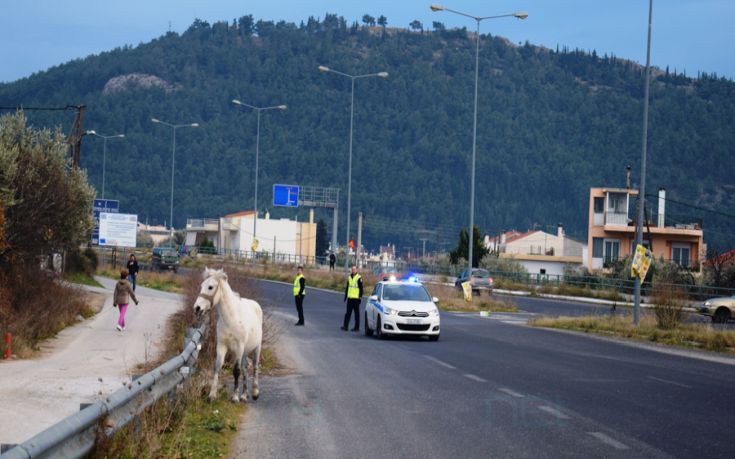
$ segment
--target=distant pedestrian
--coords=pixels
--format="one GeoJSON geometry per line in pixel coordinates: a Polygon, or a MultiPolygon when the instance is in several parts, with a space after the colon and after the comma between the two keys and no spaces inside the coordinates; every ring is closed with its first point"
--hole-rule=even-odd
{"type": "Polygon", "coordinates": [[[355,321],[355,325],[352,331],[359,331],[360,327],[360,309],[361,299],[363,295],[363,283],[361,277],[357,272],[357,267],[353,265],[351,269],[351,273],[347,280],[345,290],[344,301],[346,301],[346,312],[344,318],[343,326],[340,328],[344,331],[348,330],[351,315],[354,311],[355,321]]]}
{"type": "Polygon", "coordinates": [[[295,303],[298,315],[298,320],[295,326],[304,326],[303,304],[305,293],[305,287],[306,283],[305,278],[303,275],[303,266],[298,266],[297,270],[297,274],[294,280],[293,287],[293,292],[295,300],[295,303]]]}
{"type": "Polygon", "coordinates": [[[334,253],[330,253],[329,258],[329,270],[331,271],[335,269],[336,257],[334,253]]]}
{"type": "Polygon", "coordinates": [[[132,285],[133,291],[135,291],[137,282],[137,275],[139,271],[139,268],[137,260],[134,254],[130,254],[129,261],[127,262],[128,278],[129,281],[132,285]]]}
{"type": "Polygon", "coordinates": [[[119,307],[119,316],[118,323],[116,327],[119,332],[125,330],[125,315],[131,296],[137,306],[138,301],[131,285],[127,279],[129,272],[124,268],[120,273],[120,279],[116,284],[113,296],[113,307],[119,307]]]}

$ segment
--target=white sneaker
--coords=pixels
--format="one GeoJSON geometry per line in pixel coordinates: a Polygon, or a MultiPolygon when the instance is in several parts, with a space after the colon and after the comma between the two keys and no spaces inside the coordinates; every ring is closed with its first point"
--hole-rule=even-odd
{"type": "Polygon", "coordinates": [[[122,328],[122,331],[125,331],[126,327],[124,325],[122,328]]]}
{"type": "Polygon", "coordinates": [[[122,331],[123,329],[120,325],[116,325],[116,329],[119,331],[122,331]]]}

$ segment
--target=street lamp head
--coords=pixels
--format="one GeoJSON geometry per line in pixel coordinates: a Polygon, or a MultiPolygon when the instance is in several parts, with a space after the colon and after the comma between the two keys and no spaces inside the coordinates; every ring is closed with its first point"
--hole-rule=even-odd
{"type": "Polygon", "coordinates": [[[526,12],[517,12],[513,14],[513,16],[521,20],[525,20],[528,16],[528,13],[526,12]]]}
{"type": "Polygon", "coordinates": [[[193,123],[189,126],[194,127],[199,127],[199,124],[197,123],[193,123]]]}
{"type": "Polygon", "coordinates": [[[125,138],[125,135],[124,134],[120,134],[113,137],[120,138],[125,138]]]}
{"type": "Polygon", "coordinates": [[[387,78],[389,76],[388,72],[380,72],[376,75],[382,78],[387,78]]]}
{"type": "Polygon", "coordinates": [[[85,135],[93,135],[93,136],[97,135],[95,130],[89,130],[85,132],[85,135]]]}
{"type": "Polygon", "coordinates": [[[439,5],[431,5],[430,8],[433,12],[442,11],[444,10],[444,7],[439,5]]]}
{"type": "Polygon", "coordinates": [[[155,118],[151,118],[151,121],[154,123],[160,123],[161,121],[155,118]]]}
{"type": "Polygon", "coordinates": [[[319,71],[324,72],[328,72],[331,70],[328,67],[319,65],[321,66],[318,67],[319,71]]]}
{"type": "Polygon", "coordinates": [[[287,109],[287,105],[280,105],[276,107],[281,110],[285,110],[287,109]]]}
{"type": "Polygon", "coordinates": [[[234,104],[238,105],[242,105],[242,102],[241,101],[237,99],[233,99],[231,102],[234,104]]]}

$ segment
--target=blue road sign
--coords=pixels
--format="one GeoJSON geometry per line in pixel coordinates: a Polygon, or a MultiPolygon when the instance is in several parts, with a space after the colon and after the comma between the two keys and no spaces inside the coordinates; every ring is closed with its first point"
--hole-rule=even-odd
{"type": "Polygon", "coordinates": [[[92,244],[99,244],[99,214],[103,212],[106,213],[119,213],[119,200],[99,199],[93,199],[93,209],[94,227],[92,233],[92,244]]]}
{"type": "Polygon", "coordinates": [[[274,184],[273,189],[273,206],[298,207],[298,201],[299,187],[294,185],[290,185],[274,184]]]}

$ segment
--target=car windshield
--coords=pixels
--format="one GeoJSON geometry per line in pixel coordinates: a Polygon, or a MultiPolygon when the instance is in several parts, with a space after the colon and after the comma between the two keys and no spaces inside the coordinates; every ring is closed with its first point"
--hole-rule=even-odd
{"type": "Polygon", "coordinates": [[[167,257],[173,257],[177,256],[177,252],[173,251],[164,251],[163,253],[162,251],[162,256],[167,257]]]}
{"type": "Polygon", "coordinates": [[[402,284],[398,285],[393,285],[385,284],[383,290],[383,300],[394,301],[431,301],[431,299],[423,286],[419,285],[402,284]]]}
{"type": "Polygon", "coordinates": [[[477,269],[472,271],[472,275],[473,277],[482,278],[488,278],[490,277],[488,271],[480,269],[477,269]]]}

